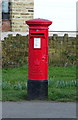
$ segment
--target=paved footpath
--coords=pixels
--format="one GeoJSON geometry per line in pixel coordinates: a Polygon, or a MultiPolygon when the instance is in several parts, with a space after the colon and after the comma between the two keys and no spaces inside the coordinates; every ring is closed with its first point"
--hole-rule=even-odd
{"type": "Polygon", "coordinates": [[[24,102],[3,102],[2,105],[2,114],[3,118],[76,118],[76,103],[72,102],[62,103],[64,102],[53,102],[49,101],[51,102],[43,101],[28,101],[24,102]]]}

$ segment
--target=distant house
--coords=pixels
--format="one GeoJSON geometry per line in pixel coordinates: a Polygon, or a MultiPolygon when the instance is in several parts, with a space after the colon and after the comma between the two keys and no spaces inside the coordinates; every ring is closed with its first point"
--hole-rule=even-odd
{"type": "Polygon", "coordinates": [[[26,20],[33,19],[34,7],[34,0],[3,0],[2,3],[2,31],[10,31],[15,32],[20,31],[18,32],[23,32],[27,31],[27,28],[25,22],[26,20]]]}
{"type": "Polygon", "coordinates": [[[76,28],[78,32],[78,0],[76,3],[76,28]]]}

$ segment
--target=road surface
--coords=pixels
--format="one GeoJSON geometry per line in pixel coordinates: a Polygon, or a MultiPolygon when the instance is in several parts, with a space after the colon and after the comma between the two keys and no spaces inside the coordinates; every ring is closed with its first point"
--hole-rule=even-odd
{"type": "Polygon", "coordinates": [[[43,101],[28,101],[24,102],[3,102],[2,105],[2,115],[3,117],[1,118],[76,118],[76,103],[74,102],[69,102],[65,103],[61,102],[53,102],[49,101],[51,102],[43,101]]]}

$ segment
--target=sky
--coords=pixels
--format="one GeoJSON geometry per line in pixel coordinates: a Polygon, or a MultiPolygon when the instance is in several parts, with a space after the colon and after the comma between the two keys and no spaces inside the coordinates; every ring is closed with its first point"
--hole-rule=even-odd
{"type": "Polygon", "coordinates": [[[41,18],[50,20],[54,23],[50,26],[50,30],[55,31],[76,31],[76,13],[77,15],[76,10],[76,3],[78,0],[34,0],[34,18],[41,18]]]}

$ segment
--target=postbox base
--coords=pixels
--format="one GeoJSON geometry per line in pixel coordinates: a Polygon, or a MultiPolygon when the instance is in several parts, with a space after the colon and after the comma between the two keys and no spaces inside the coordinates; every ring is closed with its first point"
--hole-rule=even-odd
{"type": "Polygon", "coordinates": [[[48,80],[42,80],[44,81],[40,80],[28,80],[28,92],[27,90],[28,94],[28,99],[30,100],[37,99],[41,100],[39,99],[43,100],[41,99],[47,99],[48,97],[48,80]]]}

